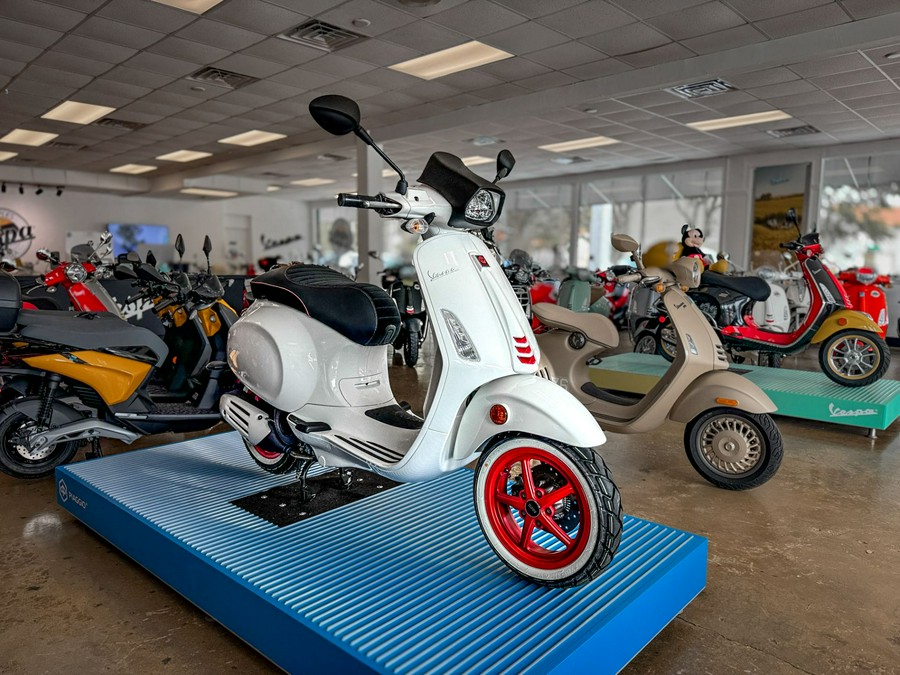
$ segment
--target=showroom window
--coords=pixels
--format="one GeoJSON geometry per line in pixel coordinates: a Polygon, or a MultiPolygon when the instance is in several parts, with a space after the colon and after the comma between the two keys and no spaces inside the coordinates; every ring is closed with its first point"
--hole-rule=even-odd
{"type": "Polygon", "coordinates": [[[354,279],[358,262],[358,250],[357,225],[354,210],[335,206],[314,208],[314,222],[312,262],[328,266],[341,272],[354,279]]]}
{"type": "Polygon", "coordinates": [[[573,186],[567,184],[535,187],[508,189],[502,215],[495,228],[495,240],[503,256],[508,256],[511,250],[518,248],[527,251],[537,263],[546,269],[557,269],[565,267],[569,262],[569,247],[571,238],[573,186]]]}
{"type": "Polygon", "coordinates": [[[900,153],[883,155],[829,158],[824,161],[818,224],[826,259],[837,269],[864,266],[887,273],[900,268],[900,153]]]}

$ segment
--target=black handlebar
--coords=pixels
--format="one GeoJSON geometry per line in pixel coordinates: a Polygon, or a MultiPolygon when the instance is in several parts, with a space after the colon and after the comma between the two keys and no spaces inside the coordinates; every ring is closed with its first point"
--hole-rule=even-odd
{"type": "Polygon", "coordinates": [[[375,196],[363,195],[348,193],[340,193],[337,197],[338,206],[368,209],[387,209],[393,211],[399,210],[400,205],[393,201],[386,198],[381,195],[375,196]]]}

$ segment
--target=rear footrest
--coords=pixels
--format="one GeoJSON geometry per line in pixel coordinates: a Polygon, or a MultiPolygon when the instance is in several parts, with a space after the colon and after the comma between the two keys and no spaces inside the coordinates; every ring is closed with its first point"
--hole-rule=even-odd
{"type": "Polygon", "coordinates": [[[331,427],[327,424],[323,422],[307,422],[293,415],[289,415],[288,420],[299,432],[307,434],[324,432],[331,430],[331,427]]]}

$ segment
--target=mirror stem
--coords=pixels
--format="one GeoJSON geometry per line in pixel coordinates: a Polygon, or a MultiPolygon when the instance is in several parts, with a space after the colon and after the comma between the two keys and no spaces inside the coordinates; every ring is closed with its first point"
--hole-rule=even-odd
{"type": "Polygon", "coordinates": [[[354,132],[361,140],[371,147],[396,171],[400,178],[397,184],[395,191],[399,194],[405,196],[407,192],[408,184],[402,171],[384,152],[374,141],[365,130],[360,126],[354,132]]]}

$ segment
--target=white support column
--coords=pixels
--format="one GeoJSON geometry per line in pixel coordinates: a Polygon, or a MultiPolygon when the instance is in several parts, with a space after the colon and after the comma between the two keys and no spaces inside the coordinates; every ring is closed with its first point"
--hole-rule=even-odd
{"type": "MultiPolygon", "coordinates": [[[[358,264],[363,266],[358,272],[357,281],[375,284],[379,284],[379,274],[383,267],[381,260],[369,257],[369,251],[375,251],[380,255],[383,251],[383,225],[379,215],[368,209],[357,209],[357,246],[359,258],[358,264]]],[[[383,160],[375,151],[361,140],[357,140],[357,190],[360,194],[375,195],[382,190],[383,180],[381,174],[383,160]]]]}
{"type": "Polygon", "coordinates": [[[720,238],[720,248],[729,254],[734,262],[743,269],[748,269],[751,251],[752,233],[751,211],[752,207],[752,170],[746,156],[728,157],[725,166],[724,177],[721,233],[720,238]]]}

